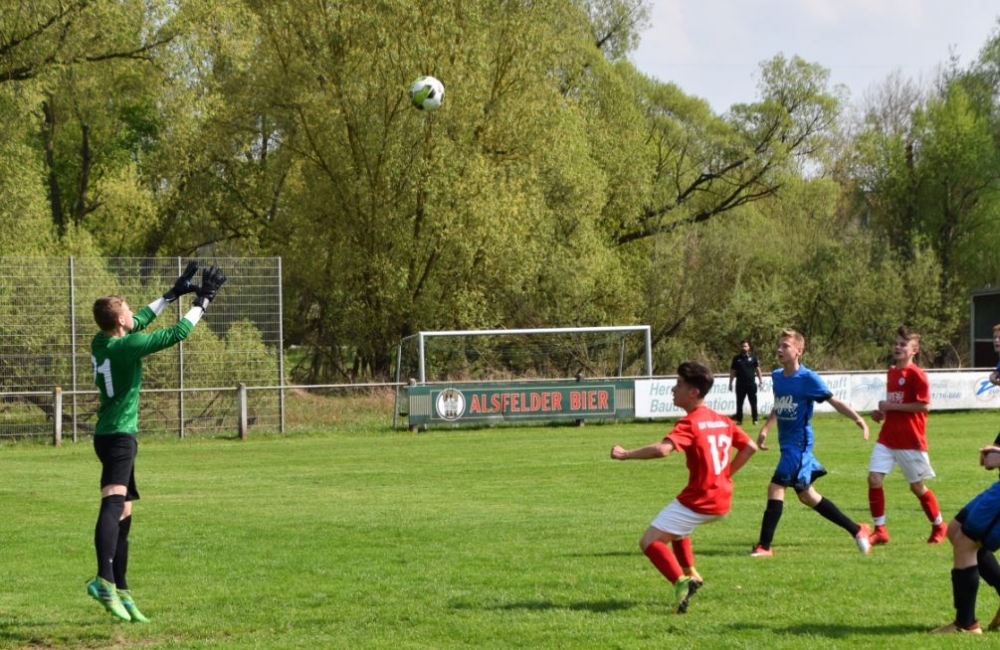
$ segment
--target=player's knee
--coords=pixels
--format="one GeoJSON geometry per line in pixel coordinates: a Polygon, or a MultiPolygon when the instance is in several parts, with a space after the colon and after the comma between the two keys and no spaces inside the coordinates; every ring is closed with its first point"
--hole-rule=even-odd
{"type": "Polygon", "coordinates": [[[125,496],[114,494],[102,498],[100,510],[100,517],[113,522],[120,520],[125,507],[125,496]]]}
{"type": "Polygon", "coordinates": [[[822,499],[822,496],[810,489],[797,492],[797,497],[801,503],[811,508],[815,508],[819,504],[822,499]]]}

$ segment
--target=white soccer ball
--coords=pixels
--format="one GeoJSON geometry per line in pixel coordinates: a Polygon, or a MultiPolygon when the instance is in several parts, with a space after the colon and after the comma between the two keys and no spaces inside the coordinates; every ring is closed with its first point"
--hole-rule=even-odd
{"type": "Polygon", "coordinates": [[[412,105],[420,110],[433,111],[439,108],[443,100],[445,90],[443,85],[440,80],[432,76],[421,76],[412,83],[409,90],[409,95],[412,105]]]}

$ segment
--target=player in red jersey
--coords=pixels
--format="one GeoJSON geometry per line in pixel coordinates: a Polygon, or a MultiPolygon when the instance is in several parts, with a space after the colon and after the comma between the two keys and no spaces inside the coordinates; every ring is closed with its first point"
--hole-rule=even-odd
{"type": "Polygon", "coordinates": [[[714,383],[713,375],[707,367],[697,362],[685,362],[679,365],[677,382],[672,391],[674,404],[687,413],[662,440],[638,449],[628,450],[616,445],[611,451],[611,457],[618,460],[663,458],[678,450],[685,454],[689,476],[687,486],[654,519],[639,542],[641,549],[653,564],[674,586],[678,613],[686,613],[691,598],[703,582],[694,570],[689,537],[697,526],[718,520],[730,511],[733,485],[731,478],[756,451],[757,445],[732,420],[704,406],[704,399],[714,383]],[[689,566],[693,575],[685,575],[676,553],[689,566]],[[731,448],[739,451],[730,459],[731,448]],[[667,541],[672,544],[674,551],[667,547],[667,541]]]}
{"type": "Polygon", "coordinates": [[[920,335],[903,325],[897,331],[893,351],[895,365],[888,370],[886,397],[871,414],[874,421],[883,423],[878,438],[871,454],[868,479],[870,512],[873,518],[874,530],[870,537],[871,545],[886,544],[890,538],[886,528],[884,478],[897,464],[932,525],[928,544],[939,544],[946,538],[947,526],[943,521],[935,495],[923,482],[936,476],[929,461],[926,426],[930,402],[930,388],[926,373],[914,363],[914,358],[919,352],[920,335]]]}

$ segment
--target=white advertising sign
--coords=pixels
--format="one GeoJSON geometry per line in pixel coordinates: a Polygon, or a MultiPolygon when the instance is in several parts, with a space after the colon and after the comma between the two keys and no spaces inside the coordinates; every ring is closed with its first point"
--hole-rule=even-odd
{"type": "MultiPolygon", "coordinates": [[[[961,410],[991,408],[1000,408],[1000,388],[989,383],[990,369],[964,371],[946,370],[927,370],[931,391],[931,409],[936,410],[961,410]]],[[[819,373],[833,394],[864,415],[875,408],[886,392],[886,372],[864,372],[860,373],[819,373]]],[[[675,418],[683,415],[683,411],[673,405],[671,390],[677,381],[675,377],[637,380],[635,384],[635,416],[642,418],[675,418]]],[[[735,392],[728,391],[728,375],[717,378],[705,401],[706,406],[720,413],[732,416],[736,411],[735,392]]],[[[772,408],[773,396],[770,377],[765,376],[763,389],[758,389],[758,410],[762,424],[772,408]]],[[[816,404],[816,412],[835,412],[828,403],[816,404]]],[[[749,422],[749,404],[744,402],[744,424],[749,422]]]]}

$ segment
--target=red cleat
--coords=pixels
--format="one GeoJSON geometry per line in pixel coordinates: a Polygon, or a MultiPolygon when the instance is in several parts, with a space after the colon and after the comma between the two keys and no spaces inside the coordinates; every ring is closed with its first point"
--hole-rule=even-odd
{"type": "Polygon", "coordinates": [[[770,548],[766,549],[759,544],[755,546],[750,555],[752,557],[773,557],[773,552],[770,548]]]}
{"type": "Polygon", "coordinates": [[[931,534],[927,540],[927,543],[934,545],[942,543],[947,535],[947,525],[943,522],[934,526],[933,526],[931,534]]]}
{"type": "Polygon", "coordinates": [[[889,543],[890,537],[885,526],[883,525],[876,525],[869,538],[870,543],[872,546],[879,545],[883,545],[889,543]]]}

